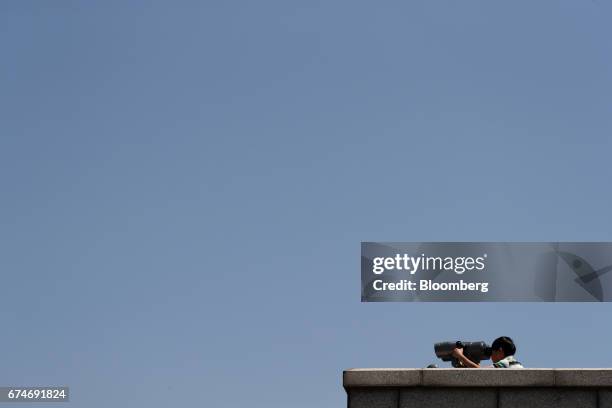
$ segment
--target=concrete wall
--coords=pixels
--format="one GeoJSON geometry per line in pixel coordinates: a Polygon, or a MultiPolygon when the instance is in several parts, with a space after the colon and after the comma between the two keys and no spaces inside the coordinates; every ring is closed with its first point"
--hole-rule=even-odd
{"type": "Polygon", "coordinates": [[[571,408],[612,408],[612,369],[350,369],[343,372],[343,385],[348,395],[348,408],[425,408],[442,407],[471,408],[571,408]]]}

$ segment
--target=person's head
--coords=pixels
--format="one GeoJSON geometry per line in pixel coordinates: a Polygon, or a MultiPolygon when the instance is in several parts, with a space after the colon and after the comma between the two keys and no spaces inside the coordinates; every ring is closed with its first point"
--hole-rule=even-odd
{"type": "Polygon", "coordinates": [[[495,363],[505,358],[506,357],[514,355],[516,351],[515,345],[513,341],[510,337],[503,336],[494,340],[491,346],[492,351],[491,356],[491,360],[495,363]]]}

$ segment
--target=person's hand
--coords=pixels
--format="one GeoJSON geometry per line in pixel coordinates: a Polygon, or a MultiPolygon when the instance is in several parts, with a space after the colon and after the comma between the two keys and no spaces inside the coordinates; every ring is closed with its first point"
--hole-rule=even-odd
{"type": "Polygon", "coordinates": [[[463,357],[463,349],[461,348],[454,348],[452,352],[452,356],[458,359],[462,357],[463,357]]]}

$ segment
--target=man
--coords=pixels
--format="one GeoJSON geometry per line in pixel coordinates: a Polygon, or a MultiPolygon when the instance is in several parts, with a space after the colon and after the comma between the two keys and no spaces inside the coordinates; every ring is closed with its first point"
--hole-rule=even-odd
{"type": "MultiPolygon", "coordinates": [[[[509,337],[503,336],[494,340],[491,347],[492,351],[491,358],[493,365],[487,367],[500,368],[524,368],[514,357],[516,350],[513,340],[509,337]]],[[[455,348],[451,354],[466,368],[480,368],[480,364],[473,362],[463,355],[463,350],[459,348],[455,348]]]]}

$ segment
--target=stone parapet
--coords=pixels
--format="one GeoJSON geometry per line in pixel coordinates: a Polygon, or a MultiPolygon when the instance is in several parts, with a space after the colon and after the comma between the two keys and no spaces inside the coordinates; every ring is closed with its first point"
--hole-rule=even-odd
{"type": "Polygon", "coordinates": [[[431,407],[482,408],[540,408],[557,407],[612,408],[612,369],[495,369],[491,368],[473,369],[407,369],[350,369],[343,372],[343,385],[348,395],[348,408],[427,408],[431,407]]]}

